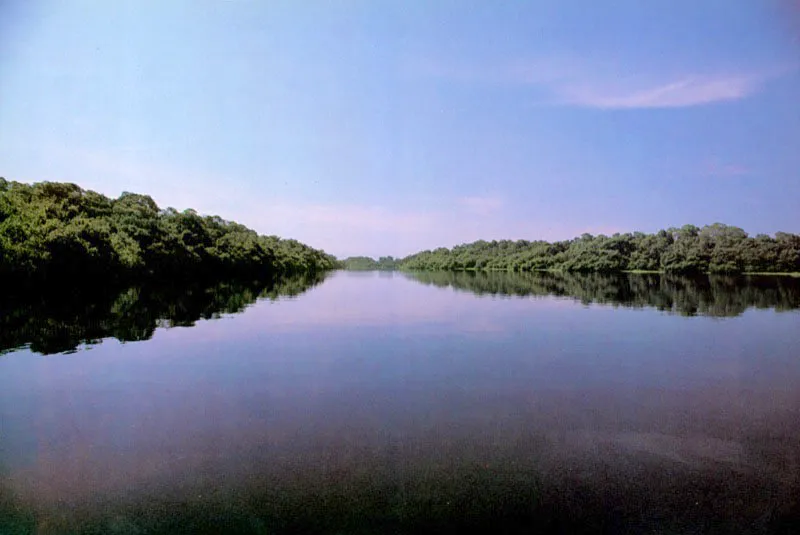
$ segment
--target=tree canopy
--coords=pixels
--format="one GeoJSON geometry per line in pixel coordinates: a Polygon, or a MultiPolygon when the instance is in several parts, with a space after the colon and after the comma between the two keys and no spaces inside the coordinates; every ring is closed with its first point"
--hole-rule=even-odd
{"type": "Polygon", "coordinates": [[[198,275],[229,276],[237,275],[262,276],[320,271],[335,268],[337,260],[332,256],[294,240],[262,235],[240,224],[214,216],[204,216],[191,209],[180,212],[172,208],[160,209],[150,196],[125,192],[116,200],[69,183],[43,182],[30,185],[0,178],[0,273],[4,278],[93,280],[98,277],[171,279],[198,275]]]}
{"type": "Polygon", "coordinates": [[[377,261],[370,257],[362,256],[356,256],[354,257],[349,257],[342,261],[343,269],[352,270],[394,270],[399,269],[401,261],[399,258],[395,258],[391,256],[380,257],[377,261]]]}
{"type": "Polygon", "coordinates": [[[548,270],[580,272],[659,271],[670,273],[689,273],[800,272],[800,236],[781,232],[772,237],[762,234],[750,238],[741,228],[717,223],[700,228],[692,225],[662,230],[650,235],[641,232],[596,236],[586,234],[571,240],[554,242],[521,240],[481,241],[457,246],[450,249],[442,248],[420,252],[403,259],[400,266],[407,270],[493,270],[526,271],[548,270]]]}

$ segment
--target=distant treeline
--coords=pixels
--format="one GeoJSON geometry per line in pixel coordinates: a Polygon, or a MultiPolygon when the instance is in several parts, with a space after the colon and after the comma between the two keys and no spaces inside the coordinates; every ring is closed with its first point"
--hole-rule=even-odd
{"type": "Polygon", "coordinates": [[[550,243],[545,241],[480,241],[454,247],[421,252],[405,258],[401,261],[401,268],[407,270],[497,270],[520,271],[548,270],[578,272],[658,271],[670,273],[717,273],[800,272],[800,235],[779,232],[773,237],[762,234],[750,238],[743,229],[718,223],[701,228],[691,225],[659,231],[653,234],[637,233],[616,234],[612,236],[584,234],[575,239],[550,243]]]}
{"type": "Polygon", "coordinates": [[[385,257],[381,257],[377,260],[364,256],[358,256],[354,257],[349,257],[342,261],[342,268],[349,270],[395,270],[400,268],[401,259],[390,256],[385,257]]]}
{"type": "Polygon", "coordinates": [[[483,272],[437,272],[414,272],[407,275],[422,283],[471,292],[477,295],[533,297],[555,296],[575,299],[585,304],[598,303],[636,308],[647,307],[688,316],[703,315],[720,317],[737,316],[749,308],[771,308],[780,311],[800,309],[800,279],[792,277],[758,276],[735,277],[723,275],[707,275],[694,276],[665,274],[536,272],[530,273],[483,272]]]}
{"type": "Polygon", "coordinates": [[[69,287],[56,288],[31,298],[30,292],[3,292],[0,296],[0,354],[26,345],[34,352],[48,354],[72,351],[82,344],[94,344],[105,338],[113,337],[123,342],[150,340],[157,327],[191,326],[200,319],[212,319],[224,314],[239,313],[258,299],[275,300],[282,296],[296,296],[323,281],[325,273],[318,272],[279,277],[271,281],[244,281],[237,279],[207,283],[195,281],[156,285],[149,284],[117,289],[105,286],[75,290],[69,287]]]}
{"type": "Polygon", "coordinates": [[[337,261],[334,257],[296,241],[261,235],[243,225],[214,216],[203,216],[191,209],[179,212],[172,208],[160,209],[150,196],[124,192],[117,200],[95,192],[84,190],[75,184],[46,182],[31,185],[0,179],[0,277],[33,280],[69,279],[73,281],[105,279],[171,279],[200,276],[222,277],[243,275],[255,277],[322,271],[336,267],[337,261]]]}

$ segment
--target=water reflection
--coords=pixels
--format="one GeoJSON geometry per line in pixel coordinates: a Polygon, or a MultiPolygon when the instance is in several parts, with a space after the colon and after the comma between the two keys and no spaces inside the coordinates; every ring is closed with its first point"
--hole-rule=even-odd
{"type": "Polygon", "coordinates": [[[425,284],[468,291],[477,295],[510,296],[549,296],[570,297],[586,304],[594,303],[620,305],[627,307],[650,307],[687,316],[702,315],[720,317],[740,316],[748,308],[774,308],[777,312],[800,308],[800,278],[773,276],[748,276],[742,277],[716,276],[684,277],[656,274],[578,274],[543,272],[539,273],[476,272],[421,272],[409,274],[413,279],[425,284]]]}
{"type": "MultiPolygon", "coordinates": [[[[755,310],[729,321],[617,307],[583,306],[569,299],[480,299],[470,292],[444,291],[402,275],[339,272],[299,299],[260,302],[225,321],[199,322],[194,328],[160,331],[144,344],[103,343],[76,358],[29,358],[28,350],[0,358],[0,533],[460,533],[790,533],[800,522],[800,363],[800,315],[755,310]]],[[[230,311],[239,310],[257,294],[235,301],[214,290],[230,311]]],[[[484,277],[508,286],[517,278],[499,273],[484,277]]],[[[615,303],[619,293],[586,301],[615,303]]],[[[596,278],[598,287],[619,288],[601,278],[596,278]]],[[[770,297],[763,306],[778,307],[770,297]]]]}
{"type": "MultiPolygon", "coordinates": [[[[734,317],[751,307],[781,311],[800,309],[800,278],[766,276],[732,277],[716,276],[691,278],[653,274],[596,274],[475,272],[370,273],[347,273],[345,293],[353,291],[353,285],[369,288],[362,300],[352,301],[340,295],[335,297],[337,306],[325,303],[311,311],[304,311],[306,324],[323,314],[331,324],[403,322],[415,318],[429,320],[450,315],[441,310],[432,310],[438,296],[426,294],[426,307],[419,307],[420,292],[412,288],[389,301],[375,288],[384,288],[376,282],[397,277],[439,287],[467,291],[479,296],[549,296],[571,298],[586,304],[597,303],[636,308],[647,307],[687,316],[734,317]]],[[[115,338],[123,342],[149,340],[158,327],[193,326],[196,321],[241,312],[260,298],[275,299],[281,296],[296,296],[321,283],[325,275],[316,274],[265,282],[228,281],[212,284],[188,283],[176,286],[141,286],[118,289],[71,290],[67,289],[11,294],[4,290],[0,303],[0,354],[26,346],[36,353],[49,354],[74,351],[82,345],[93,345],[105,338],[115,338]]],[[[274,319],[279,324],[297,325],[299,318],[290,315],[274,319]]]]}
{"type": "Polygon", "coordinates": [[[79,346],[99,343],[102,339],[112,337],[123,342],[149,340],[157,328],[184,327],[193,326],[197,320],[218,318],[222,315],[239,313],[259,299],[277,299],[283,296],[297,296],[323,281],[325,274],[307,274],[270,281],[228,281],[212,283],[189,282],[170,286],[136,286],[119,289],[51,289],[46,292],[20,292],[15,295],[6,293],[0,300],[0,354],[28,346],[34,353],[49,354],[75,351],[79,346]]]}

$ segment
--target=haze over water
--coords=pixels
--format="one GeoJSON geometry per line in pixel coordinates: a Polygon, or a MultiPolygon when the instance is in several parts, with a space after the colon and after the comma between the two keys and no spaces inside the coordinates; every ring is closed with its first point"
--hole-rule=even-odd
{"type": "MultiPolygon", "coordinates": [[[[182,322],[193,327],[153,330],[130,344],[110,338],[68,354],[47,355],[23,346],[31,340],[2,341],[7,354],[0,357],[0,484],[0,532],[105,533],[443,532],[475,527],[493,531],[600,532],[787,533],[800,518],[800,320],[797,279],[781,278],[683,280],[664,277],[362,273],[337,272],[304,293],[255,301],[256,291],[215,315],[209,307],[182,322]]],[[[99,310],[90,339],[115,335],[113,312],[122,298],[109,298],[90,309],[99,310]]],[[[167,326],[176,309],[149,305],[167,326]]],[[[24,325],[59,325],[57,320],[29,319],[24,325]]],[[[43,344],[64,352],[70,347],[43,344]]],[[[46,331],[29,328],[30,337],[46,331]]]]}

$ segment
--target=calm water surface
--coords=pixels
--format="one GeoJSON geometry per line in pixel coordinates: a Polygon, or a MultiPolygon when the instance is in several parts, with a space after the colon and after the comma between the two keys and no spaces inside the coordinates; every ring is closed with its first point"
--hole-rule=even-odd
{"type": "Polygon", "coordinates": [[[489,532],[606,533],[794,533],[800,518],[800,281],[789,279],[671,279],[657,276],[587,277],[447,274],[341,273],[280,288],[228,285],[168,292],[134,289],[64,306],[64,300],[4,303],[0,360],[0,533],[437,533],[477,528],[489,532]]]}

